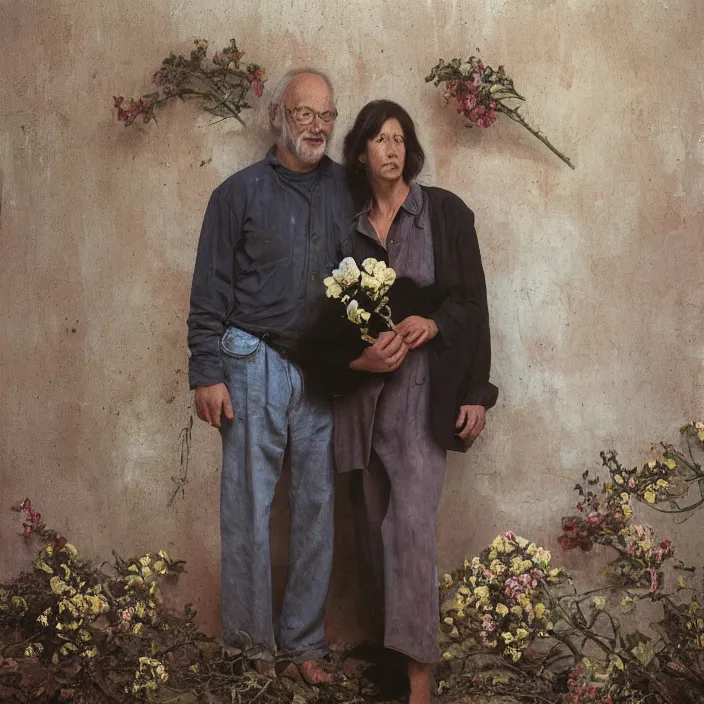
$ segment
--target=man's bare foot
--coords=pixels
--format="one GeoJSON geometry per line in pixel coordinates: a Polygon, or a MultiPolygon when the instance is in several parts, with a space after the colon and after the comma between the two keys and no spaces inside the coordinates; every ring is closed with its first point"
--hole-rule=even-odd
{"type": "Polygon", "coordinates": [[[252,668],[259,674],[267,677],[276,678],[275,665],[273,661],[269,661],[261,659],[256,659],[251,661],[252,668]]]}
{"type": "Polygon", "coordinates": [[[410,683],[410,691],[409,704],[432,704],[431,686],[433,666],[428,664],[420,663],[410,659],[408,667],[408,675],[410,683]]]}
{"type": "Polygon", "coordinates": [[[312,685],[332,683],[334,679],[332,675],[324,670],[317,660],[310,660],[302,663],[299,667],[301,674],[306,682],[312,685]]]}

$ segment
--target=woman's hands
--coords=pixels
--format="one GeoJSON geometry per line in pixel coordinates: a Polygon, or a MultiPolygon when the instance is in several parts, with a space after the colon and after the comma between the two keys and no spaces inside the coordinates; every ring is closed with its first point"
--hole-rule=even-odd
{"type": "Polygon", "coordinates": [[[420,316],[409,316],[396,326],[396,332],[384,332],[379,335],[375,343],[364,350],[360,357],[350,363],[350,369],[356,371],[365,371],[379,373],[392,372],[399,368],[409,350],[417,348],[434,338],[438,333],[438,328],[434,321],[420,316]]]}
{"type": "Polygon", "coordinates": [[[349,368],[355,371],[364,371],[382,373],[395,371],[402,363],[409,349],[401,336],[395,332],[386,332],[380,334],[374,344],[366,348],[360,357],[350,363],[349,368]]]}
{"type": "Polygon", "coordinates": [[[411,349],[415,349],[425,343],[434,338],[438,333],[438,327],[434,321],[420,316],[413,315],[406,318],[396,326],[396,332],[402,337],[405,344],[411,349]]]}

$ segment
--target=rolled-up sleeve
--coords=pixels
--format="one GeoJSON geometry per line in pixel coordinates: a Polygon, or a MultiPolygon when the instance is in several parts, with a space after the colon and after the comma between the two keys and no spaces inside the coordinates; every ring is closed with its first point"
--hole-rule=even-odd
{"type": "Polygon", "coordinates": [[[190,350],[189,373],[189,382],[191,390],[197,386],[208,386],[224,382],[224,373],[219,354],[219,346],[228,316],[234,303],[235,248],[241,235],[241,225],[243,217],[243,203],[237,198],[236,189],[230,184],[224,184],[213,192],[207,207],[200,236],[192,284],[188,322],[188,345],[190,350]]]}

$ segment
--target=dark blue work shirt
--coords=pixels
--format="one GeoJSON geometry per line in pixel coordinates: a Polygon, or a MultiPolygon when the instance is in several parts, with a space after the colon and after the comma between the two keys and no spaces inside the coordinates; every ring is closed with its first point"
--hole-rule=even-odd
{"type": "Polygon", "coordinates": [[[263,160],[236,173],[214,190],[207,207],[201,233],[193,278],[188,323],[188,342],[191,353],[189,368],[189,386],[212,385],[225,381],[219,353],[220,340],[226,328],[232,325],[261,336],[266,333],[280,347],[293,349],[316,314],[325,294],[323,280],[341,260],[341,242],[347,237],[353,213],[353,206],[345,185],[343,168],[327,157],[310,174],[299,174],[286,169],[276,158],[273,148],[263,160]]]}

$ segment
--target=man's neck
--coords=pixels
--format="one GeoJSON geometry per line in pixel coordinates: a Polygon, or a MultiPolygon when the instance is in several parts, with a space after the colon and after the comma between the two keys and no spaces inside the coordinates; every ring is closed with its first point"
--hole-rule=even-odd
{"type": "Polygon", "coordinates": [[[405,201],[410,191],[410,186],[402,178],[392,182],[384,181],[375,181],[370,184],[372,190],[374,207],[379,213],[395,213],[405,201]]]}
{"type": "Polygon", "coordinates": [[[301,161],[295,154],[293,154],[280,144],[276,144],[276,158],[283,166],[292,171],[299,173],[309,173],[315,170],[320,165],[320,160],[314,164],[301,161]]]}

